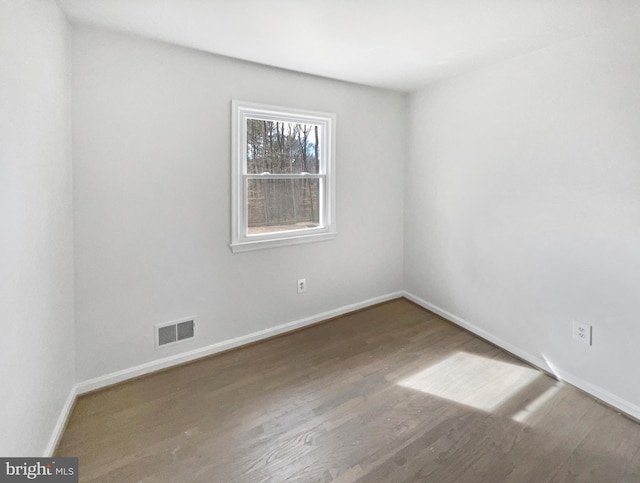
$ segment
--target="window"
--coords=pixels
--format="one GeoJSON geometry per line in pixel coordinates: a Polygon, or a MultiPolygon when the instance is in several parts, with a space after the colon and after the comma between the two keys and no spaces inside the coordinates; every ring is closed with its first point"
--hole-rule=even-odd
{"type": "Polygon", "coordinates": [[[335,215],[333,167],[335,115],[323,113],[233,101],[232,156],[232,251],[236,252],[292,244],[324,240],[335,237],[335,215]]]}

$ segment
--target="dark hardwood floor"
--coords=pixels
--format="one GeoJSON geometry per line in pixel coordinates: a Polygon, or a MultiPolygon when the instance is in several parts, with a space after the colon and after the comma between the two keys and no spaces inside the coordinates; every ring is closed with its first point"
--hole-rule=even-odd
{"type": "Polygon", "coordinates": [[[79,456],[81,481],[146,482],[424,482],[640,482],[640,425],[581,393],[528,366],[486,342],[406,300],[400,298],[293,333],[124,383],[79,398],[57,451],[57,456],[79,456]]]}

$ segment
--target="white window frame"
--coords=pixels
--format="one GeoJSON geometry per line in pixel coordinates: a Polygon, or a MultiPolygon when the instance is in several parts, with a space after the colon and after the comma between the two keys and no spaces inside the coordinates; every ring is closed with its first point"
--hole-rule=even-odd
{"type": "Polygon", "coordinates": [[[236,100],[232,100],[232,107],[232,231],[231,249],[234,253],[239,252],[333,239],[336,235],[335,210],[335,171],[334,167],[335,151],[335,114],[267,105],[236,100]],[[246,135],[247,119],[259,119],[321,125],[323,134],[320,140],[319,174],[248,174],[246,167],[247,142],[246,135]],[[310,179],[317,178],[322,179],[319,203],[319,227],[248,235],[248,224],[247,179],[310,179]]]}

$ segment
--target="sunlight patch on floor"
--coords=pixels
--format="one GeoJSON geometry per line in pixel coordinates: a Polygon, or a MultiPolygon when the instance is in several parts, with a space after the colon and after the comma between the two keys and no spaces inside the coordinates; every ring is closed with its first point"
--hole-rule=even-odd
{"type": "Polygon", "coordinates": [[[563,386],[562,382],[557,382],[512,417],[513,420],[523,424],[530,420],[533,415],[537,412],[557,394],[563,386]]]}
{"type": "Polygon", "coordinates": [[[399,385],[453,401],[485,411],[492,411],[542,374],[533,369],[495,360],[464,352],[457,352],[446,359],[411,376],[400,381],[399,385]]]}

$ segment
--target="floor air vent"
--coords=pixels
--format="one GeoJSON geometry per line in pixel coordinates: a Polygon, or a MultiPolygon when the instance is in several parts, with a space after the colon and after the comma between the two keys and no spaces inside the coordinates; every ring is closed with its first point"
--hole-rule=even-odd
{"type": "Polygon", "coordinates": [[[155,325],[155,332],[156,348],[162,347],[184,341],[194,337],[195,335],[195,318],[189,318],[155,325]]]}

